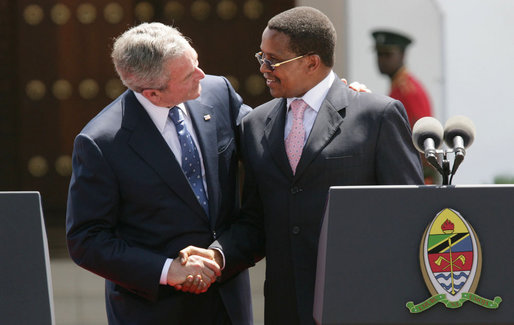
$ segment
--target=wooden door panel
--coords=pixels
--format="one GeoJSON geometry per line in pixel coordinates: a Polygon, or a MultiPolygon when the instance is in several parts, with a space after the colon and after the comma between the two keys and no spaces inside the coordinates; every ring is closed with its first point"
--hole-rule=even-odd
{"type": "Polygon", "coordinates": [[[0,190],[36,190],[41,192],[47,223],[63,224],[65,213],[67,193],[71,170],[71,155],[74,137],[91,118],[124,90],[115,72],[110,57],[113,39],[130,26],[146,21],[158,21],[178,27],[192,42],[199,54],[200,66],[207,73],[227,76],[248,104],[254,106],[271,99],[253,54],[259,49],[261,33],[268,20],[274,15],[293,6],[293,0],[220,0],[134,1],[123,0],[109,1],[101,0],[73,1],[23,0],[16,1],[0,0],[0,143],[2,150],[0,157],[0,190]]]}

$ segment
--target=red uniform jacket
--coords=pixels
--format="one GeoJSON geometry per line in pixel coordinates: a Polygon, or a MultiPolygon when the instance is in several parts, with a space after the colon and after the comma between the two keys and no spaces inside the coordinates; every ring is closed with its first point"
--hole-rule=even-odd
{"type": "Polygon", "coordinates": [[[402,102],[406,110],[411,128],[418,119],[427,116],[432,116],[432,113],[429,99],[421,83],[410,74],[404,66],[395,75],[392,80],[391,91],[389,96],[402,102]]]}

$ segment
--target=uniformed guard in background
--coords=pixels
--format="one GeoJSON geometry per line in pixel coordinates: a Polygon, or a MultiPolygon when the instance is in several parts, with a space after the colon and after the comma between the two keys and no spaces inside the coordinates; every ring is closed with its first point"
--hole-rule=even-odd
{"type": "MultiPolygon", "coordinates": [[[[395,32],[382,30],[378,30],[371,33],[374,39],[378,66],[380,73],[388,76],[391,81],[391,88],[389,96],[401,101],[405,108],[412,128],[416,121],[421,118],[427,116],[432,116],[432,111],[429,98],[421,83],[409,72],[404,63],[406,48],[413,41],[408,37],[395,32]]],[[[438,178],[437,171],[432,167],[423,159],[425,182],[427,184],[433,184],[438,178]]]]}

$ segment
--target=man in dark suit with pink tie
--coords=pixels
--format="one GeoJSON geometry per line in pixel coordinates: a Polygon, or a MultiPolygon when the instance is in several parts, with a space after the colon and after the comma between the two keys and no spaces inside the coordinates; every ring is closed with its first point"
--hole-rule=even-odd
{"type": "MultiPolygon", "coordinates": [[[[243,156],[245,160],[245,179],[241,218],[210,247],[222,250],[225,260],[223,278],[252,265],[256,258],[266,255],[266,278],[264,286],[266,324],[314,324],[313,315],[314,289],[319,233],[329,186],[360,185],[423,184],[420,159],[412,144],[408,118],[402,103],[389,97],[363,92],[352,92],[333,71],[336,34],[333,25],[324,14],[314,8],[298,7],[279,14],[270,20],[262,35],[261,51],[256,54],[263,75],[274,99],[258,107],[243,119],[242,130],[243,156]]],[[[192,254],[201,254],[221,262],[223,257],[218,250],[205,250],[189,247],[182,252],[184,261],[192,254]]]]}

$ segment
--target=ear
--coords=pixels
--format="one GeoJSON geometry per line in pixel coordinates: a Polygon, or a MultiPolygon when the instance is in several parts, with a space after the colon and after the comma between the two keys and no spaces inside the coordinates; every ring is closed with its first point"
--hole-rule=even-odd
{"type": "Polygon", "coordinates": [[[160,94],[159,90],[153,89],[144,89],[141,94],[151,102],[155,105],[159,106],[158,105],[158,104],[160,101],[160,94]]]}
{"type": "Polygon", "coordinates": [[[318,70],[321,66],[322,65],[321,58],[316,54],[310,54],[312,55],[308,55],[306,59],[307,61],[307,67],[310,73],[318,70]]]}

